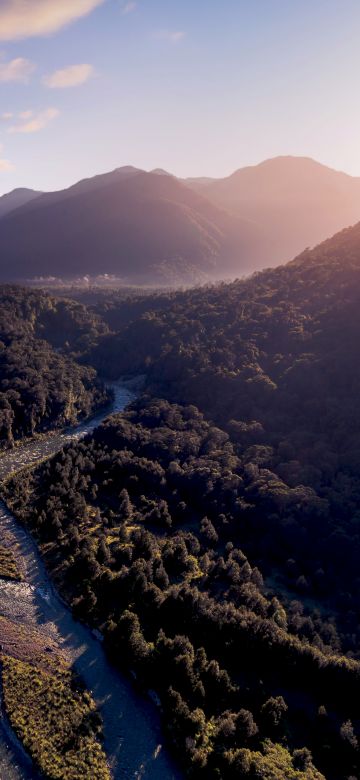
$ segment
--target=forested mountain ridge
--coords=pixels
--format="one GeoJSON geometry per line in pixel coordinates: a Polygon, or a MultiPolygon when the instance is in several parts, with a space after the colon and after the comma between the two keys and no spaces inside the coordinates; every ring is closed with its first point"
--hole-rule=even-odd
{"type": "MultiPolygon", "coordinates": [[[[115,292],[107,299],[102,296],[98,305],[92,307],[109,325],[113,332],[102,339],[101,346],[91,357],[104,374],[115,375],[117,370],[126,371],[132,366],[140,371],[146,369],[149,377],[168,383],[181,381],[180,373],[184,372],[184,386],[188,386],[192,373],[208,372],[218,376],[220,372],[237,384],[245,363],[249,371],[269,379],[280,374],[281,366],[275,358],[284,351],[281,359],[290,361],[295,356],[303,353],[314,337],[317,351],[324,346],[319,333],[326,339],[329,318],[343,319],[349,330],[357,328],[357,319],[352,316],[359,297],[360,257],[360,224],[340,233],[312,250],[308,250],[287,265],[264,271],[247,280],[195,289],[189,291],[117,300],[115,292]],[[250,356],[244,354],[251,342],[254,352],[252,365],[250,356]]],[[[223,398],[220,414],[225,420],[227,411],[223,398]]],[[[342,331],[337,334],[337,340],[346,340],[342,331]]],[[[333,348],[333,343],[329,338],[329,348],[333,348]]],[[[213,416],[215,411],[213,406],[209,410],[213,416]]]]}
{"type": "Polygon", "coordinates": [[[87,312],[85,308],[72,302],[58,301],[46,295],[18,288],[2,287],[0,291],[0,447],[12,446],[15,440],[54,428],[76,423],[80,418],[85,417],[107,402],[109,397],[102,383],[97,378],[93,368],[76,363],[74,358],[81,355],[97,336],[106,332],[106,327],[99,318],[87,312]]]}
{"type": "MultiPolygon", "coordinates": [[[[162,309],[158,309],[159,299],[154,299],[154,308],[146,301],[147,311],[122,328],[117,336],[105,337],[101,349],[95,351],[94,362],[103,372],[126,371],[133,365],[136,371],[146,373],[148,390],[177,402],[195,404],[231,436],[241,457],[253,467],[262,488],[258,495],[259,515],[252,528],[250,524],[242,541],[264,572],[275,569],[278,585],[295,594],[320,596],[337,616],[338,626],[344,649],[358,655],[359,625],[349,616],[359,602],[357,562],[360,552],[360,542],[355,518],[357,510],[360,419],[358,405],[360,378],[357,348],[360,335],[359,307],[360,291],[360,226],[339,234],[286,266],[261,273],[250,280],[161,298],[162,309]],[[312,514],[289,524],[282,517],[299,495],[318,497],[323,519],[312,523],[312,514]],[[283,506],[276,522],[271,508],[283,506]],[[342,609],[345,602],[351,612],[342,609]]],[[[127,318],[132,319],[127,303],[127,318]]],[[[137,314],[139,302],[133,304],[137,314]]]]}
{"type": "Polygon", "coordinates": [[[2,331],[16,335],[27,335],[37,338],[45,338],[54,348],[64,348],[71,352],[80,354],[88,348],[89,342],[92,346],[98,337],[106,334],[108,328],[101,317],[81,304],[68,299],[59,299],[41,291],[36,291],[23,287],[7,285],[1,285],[0,290],[0,327],[2,331]]]}

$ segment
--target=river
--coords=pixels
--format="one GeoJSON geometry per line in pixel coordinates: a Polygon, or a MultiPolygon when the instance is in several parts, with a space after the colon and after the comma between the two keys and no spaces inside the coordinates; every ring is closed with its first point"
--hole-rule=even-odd
{"type": "MultiPolygon", "coordinates": [[[[87,627],[75,620],[70,611],[58,596],[48,576],[35,544],[29,534],[4,505],[0,503],[0,540],[5,537],[16,549],[24,575],[24,582],[14,583],[0,579],[0,614],[39,630],[56,641],[69,657],[95,699],[103,719],[104,746],[115,780],[143,779],[148,780],[180,780],[181,775],[163,744],[159,714],[154,704],[137,694],[129,680],[110,663],[100,642],[87,627]]],[[[114,403],[91,420],[63,433],[56,433],[42,439],[26,443],[4,454],[0,459],[0,481],[13,472],[54,454],[70,441],[78,440],[91,432],[108,414],[123,410],[136,396],[136,386],[126,383],[117,383],[114,388],[114,403]]],[[[16,743],[6,721],[2,719],[0,723],[0,780],[32,780],[39,777],[16,743]]]]}

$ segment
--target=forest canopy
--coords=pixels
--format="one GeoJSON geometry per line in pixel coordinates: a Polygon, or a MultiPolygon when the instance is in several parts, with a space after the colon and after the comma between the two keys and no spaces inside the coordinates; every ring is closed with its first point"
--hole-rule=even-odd
{"type": "Polygon", "coordinates": [[[102,631],[112,659],[135,674],[138,685],[161,703],[167,733],[187,771],[195,777],[217,780],[226,778],[320,780],[350,780],[360,775],[358,698],[360,679],[359,477],[360,449],[359,441],[360,227],[345,232],[286,266],[228,284],[175,292],[128,296],[114,292],[88,295],[88,304],[53,300],[49,326],[47,295],[37,292],[47,315],[32,302],[24,333],[14,337],[36,341],[79,372],[96,370],[102,379],[144,374],[144,393],[124,414],[111,417],[82,442],[70,445],[49,462],[9,482],[4,494],[12,509],[34,533],[57,583],[77,615],[102,631]],[[57,317],[66,317],[68,338],[56,342],[57,317]]]}
{"type": "Polygon", "coordinates": [[[100,406],[107,402],[109,397],[102,382],[98,381],[95,370],[88,366],[77,364],[76,359],[93,341],[94,334],[105,332],[106,328],[99,319],[89,315],[83,306],[69,302],[56,301],[47,295],[16,288],[2,287],[0,291],[0,447],[12,446],[16,440],[54,428],[76,423],[80,418],[88,416],[100,406]]]}

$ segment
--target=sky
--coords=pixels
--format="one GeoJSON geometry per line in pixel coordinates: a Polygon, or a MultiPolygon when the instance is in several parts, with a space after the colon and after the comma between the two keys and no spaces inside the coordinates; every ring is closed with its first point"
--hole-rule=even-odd
{"type": "Polygon", "coordinates": [[[43,190],[61,189],[80,179],[130,164],[149,170],[160,167],[180,176],[225,176],[242,166],[255,164],[272,156],[292,154],[312,157],[329,166],[360,177],[360,105],[358,88],[360,65],[360,0],[0,0],[0,194],[22,185],[43,190]]]}

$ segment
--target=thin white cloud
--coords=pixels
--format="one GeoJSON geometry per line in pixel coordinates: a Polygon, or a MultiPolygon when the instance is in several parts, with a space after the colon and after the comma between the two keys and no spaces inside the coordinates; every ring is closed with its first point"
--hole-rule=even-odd
{"type": "Polygon", "coordinates": [[[54,89],[61,89],[75,87],[82,85],[93,75],[94,69],[92,65],[88,64],[81,64],[77,65],[73,65],[57,71],[43,78],[43,83],[48,87],[54,89]]]}
{"type": "Polygon", "coordinates": [[[0,0],[0,40],[8,41],[46,35],[56,32],[69,24],[86,15],[105,2],[105,0],[0,0]]]}
{"type": "Polygon", "coordinates": [[[9,127],[7,132],[11,134],[26,134],[35,133],[47,127],[55,118],[59,116],[59,110],[55,108],[49,108],[45,110],[37,113],[27,111],[25,112],[21,112],[18,116],[19,121],[9,127]]]}
{"type": "Polygon", "coordinates": [[[28,59],[20,58],[16,58],[7,62],[0,61],[0,82],[16,82],[27,83],[36,68],[36,65],[28,59]]]}
{"type": "Polygon", "coordinates": [[[137,6],[137,2],[133,1],[129,2],[126,2],[122,7],[122,13],[123,15],[127,15],[131,13],[136,10],[137,6]]]}
{"type": "Polygon", "coordinates": [[[156,33],[156,37],[170,42],[175,44],[181,41],[185,36],[185,32],[183,31],[160,30],[156,33]]]}
{"type": "Polygon", "coordinates": [[[5,121],[5,122],[9,121],[13,118],[14,114],[11,112],[3,112],[0,117],[1,121],[5,121]]]}

